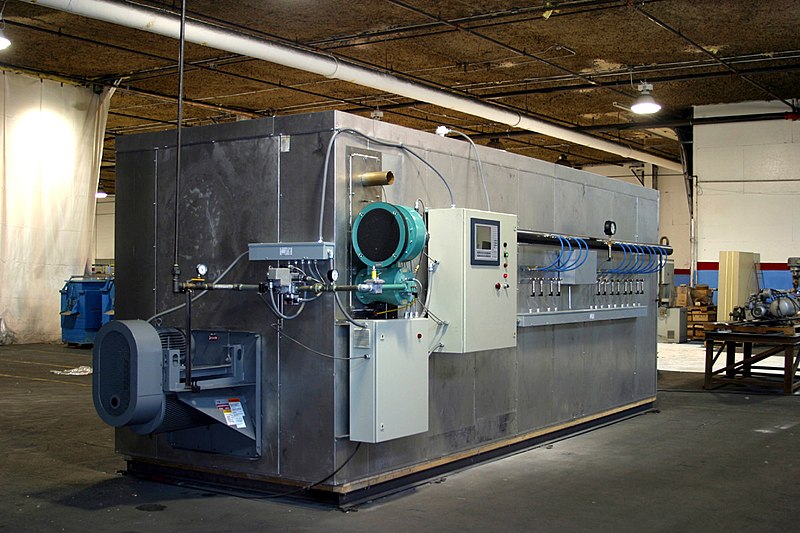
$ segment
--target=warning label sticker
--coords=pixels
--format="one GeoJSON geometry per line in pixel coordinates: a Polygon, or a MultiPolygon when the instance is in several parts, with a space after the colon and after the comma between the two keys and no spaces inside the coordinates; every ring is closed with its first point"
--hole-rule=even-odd
{"type": "Polygon", "coordinates": [[[232,398],[228,399],[219,399],[215,400],[216,407],[223,413],[227,425],[239,428],[246,428],[245,417],[245,412],[241,401],[237,398],[232,398]]]}

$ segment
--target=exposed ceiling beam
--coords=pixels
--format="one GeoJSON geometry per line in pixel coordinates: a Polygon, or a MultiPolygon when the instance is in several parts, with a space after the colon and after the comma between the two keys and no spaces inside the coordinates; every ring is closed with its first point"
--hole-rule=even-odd
{"type": "MultiPolygon", "coordinates": [[[[246,55],[324,76],[419,100],[510,126],[528,130],[600,150],[678,170],[682,168],[679,162],[575,131],[574,129],[553,125],[522,113],[516,112],[466,96],[408,81],[389,74],[368,69],[336,58],[259,39],[229,30],[190,20],[185,29],[187,41],[225,51],[246,55]]],[[[102,0],[26,0],[31,3],[150,32],[177,39],[181,31],[180,22],[173,15],[154,10],[102,0]]]]}
{"type": "MultiPolygon", "coordinates": [[[[597,84],[585,84],[578,84],[564,85],[488,93],[478,93],[482,99],[497,100],[519,96],[575,91],[599,88],[597,84]]],[[[646,79],[651,83],[664,83],[730,77],[731,73],[726,70],[717,70],[712,72],[682,74],[667,76],[656,76],[648,75],[646,79]]],[[[739,70],[739,74],[750,75],[761,75],[795,71],[800,70],[800,63],[786,65],[739,70]]],[[[607,82],[598,82],[600,87],[625,86],[630,84],[630,78],[607,82]]]]}
{"type": "MultiPolygon", "coordinates": [[[[107,81],[101,81],[88,78],[67,75],[8,63],[0,62],[0,69],[44,78],[75,85],[89,86],[96,85],[108,87],[114,87],[118,90],[163,101],[175,103],[178,98],[167,94],[121,85],[107,81]]],[[[195,107],[218,112],[222,112],[230,115],[251,118],[262,118],[268,115],[234,107],[225,106],[191,99],[184,99],[184,104],[195,107]]]]}
{"type": "MultiPolygon", "coordinates": [[[[500,40],[474,30],[457,23],[446,21],[437,16],[399,0],[384,0],[394,5],[402,8],[417,14],[446,25],[466,34],[490,43],[522,57],[534,60],[550,67],[568,74],[574,78],[579,79],[590,85],[596,86],[600,86],[595,80],[590,77],[571,70],[545,58],[510,45],[500,40]]],[[[616,92],[624,96],[629,97],[628,93],[612,87],[607,87],[612,91],[616,92]]]]}
{"type": "Polygon", "coordinates": [[[639,13],[655,24],[683,40],[715,61],[753,86],[769,95],[774,99],[781,101],[794,111],[798,110],[794,104],[783,98],[777,95],[771,90],[762,84],[741,73],[733,66],[690,38],[682,32],[669,25],[648,12],[641,7],[632,3],[631,7],[639,13]]]}

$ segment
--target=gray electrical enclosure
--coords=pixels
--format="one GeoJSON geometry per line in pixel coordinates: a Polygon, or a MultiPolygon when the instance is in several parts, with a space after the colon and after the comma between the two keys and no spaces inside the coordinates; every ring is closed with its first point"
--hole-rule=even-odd
{"type": "Polygon", "coordinates": [[[362,442],[381,442],[428,431],[428,336],[429,320],[417,318],[406,320],[365,320],[366,328],[350,327],[350,440],[362,442]]]}
{"type": "MultiPolygon", "coordinates": [[[[125,426],[116,429],[116,447],[133,469],[186,476],[214,473],[215,479],[298,486],[325,481],[315,488],[337,495],[355,494],[405,475],[540,438],[552,430],[562,430],[651,405],[656,395],[656,310],[658,257],[653,246],[614,248],[610,262],[602,246],[604,221],[615,220],[619,243],[658,243],[658,192],[520,155],[478,146],[491,202],[487,207],[472,153],[463,142],[339,112],[323,112],[184,129],[180,191],[179,266],[190,276],[199,262],[209,267],[205,282],[212,283],[244,252],[243,258],[228,270],[224,283],[244,284],[265,293],[212,290],[193,304],[192,320],[197,346],[215,344],[210,333],[251,332],[228,340],[259,358],[234,365],[223,348],[209,347],[204,365],[221,367],[249,388],[220,393],[203,389],[165,394],[198,399],[198,408],[216,420],[212,426],[142,435],[125,426]],[[353,228],[360,214],[378,201],[389,208],[373,210],[376,223],[363,231],[376,248],[366,251],[404,258],[390,268],[370,270],[353,251],[353,228]],[[231,428],[219,403],[242,396],[247,428],[231,428]],[[458,212],[468,217],[457,224],[438,219],[458,212]],[[500,257],[494,258],[494,228],[498,229],[500,257]],[[446,317],[457,295],[462,310],[446,317]],[[574,246],[570,255],[553,234],[574,246]],[[449,327],[469,330],[447,338],[449,327]],[[391,170],[392,184],[379,182],[391,170]],[[330,144],[329,167],[323,169],[330,144]]],[[[173,293],[172,265],[176,151],[174,131],[119,137],[117,141],[116,319],[140,321],[185,302],[184,295],[173,293]]],[[[155,326],[183,328],[183,311],[163,315],[155,326]]],[[[185,357],[171,352],[180,387],[185,357]]]]}

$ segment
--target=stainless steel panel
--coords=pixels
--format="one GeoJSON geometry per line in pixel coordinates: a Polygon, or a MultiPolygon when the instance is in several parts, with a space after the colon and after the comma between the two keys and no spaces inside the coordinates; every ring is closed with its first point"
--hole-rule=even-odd
{"type": "Polygon", "coordinates": [[[554,204],[556,181],[549,176],[527,171],[521,169],[518,173],[518,224],[520,228],[545,232],[555,231],[555,204],[554,204]]]}
{"type": "Polygon", "coordinates": [[[585,235],[587,227],[587,211],[590,207],[586,197],[587,187],[583,184],[560,180],[553,186],[555,187],[553,203],[556,207],[554,215],[554,231],[561,234],[578,235],[585,235]]]}
{"type": "MultiPolygon", "coordinates": [[[[647,315],[623,319],[519,328],[517,348],[464,354],[432,353],[429,363],[430,425],[427,433],[378,444],[365,444],[334,482],[342,483],[470,449],[485,442],[550,426],[652,396],[655,392],[655,314],[651,304],[656,282],[648,278],[647,295],[597,297],[593,285],[572,286],[572,308],[643,303],[647,315]]],[[[407,147],[429,160],[450,182],[458,207],[485,209],[483,193],[470,147],[466,143],[337,112],[331,112],[187,129],[184,133],[185,178],[181,200],[181,266],[186,277],[197,262],[207,263],[215,276],[252,242],[317,242],[324,153],[335,128],[352,128],[407,147]],[[289,152],[280,152],[279,135],[289,136],[289,152]]],[[[264,431],[261,460],[248,461],[172,449],[164,439],[141,438],[123,430],[117,433],[117,447],[130,457],[153,458],[173,465],[196,465],[249,476],[281,476],[313,483],[326,477],[356,449],[348,437],[348,362],[321,357],[276,333],[278,322],[255,295],[209,294],[197,302],[195,321],[198,327],[244,329],[262,334],[264,431]]],[[[625,234],[630,224],[641,241],[657,242],[657,192],[517,155],[479,147],[494,210],[518,214],[520,228],[602,237],[602,221],[614,218],[625,234]]],[[[174,178],[174,132],[125,137],[118,141],[118,208],[117,286],[119,318],[146,318],[154,312],[183,302],[170,291],[174,178]]],[[[430,169],[401,150],[371,143],[344,133],[335,142],[325,202],[324,240],[336,243],[335,265],[345,271],[349,257],[348,146],[380,154],[381,169],[396,172],[396,182],[382,191],[388,201],[412,206],[419,197],[427,208],[450,207],[450,198],[440,180],[430,169]]],[[[299,319],[283,322],[285,334],[324,354],[347,357],[347,332],[329,294],[308,305],[299,319]]],[[[525,313],[532,307],[570,309],[568,294],[530,298],[520,283],[517,310],[525,313]]],[[[231,281],[263,281],[269,264],[244,261],[228,275],[231,281]]],[[[181,314],[164,317],[164,324],[181,326],[181,314]]],[[[609,268],[600,251],[598,268],[609,268]]]]}
{"type": "Polygon", "coordinates": [[[586,309],[550,312],[532,313],[521,313],[517,315],[517,323],[519,327],[545,326],[562,324],[587,323],[598,321],[604,321],[644,317],[648,316],[648,311],[646,307],[628,307],[626,308],[586,309]]]}

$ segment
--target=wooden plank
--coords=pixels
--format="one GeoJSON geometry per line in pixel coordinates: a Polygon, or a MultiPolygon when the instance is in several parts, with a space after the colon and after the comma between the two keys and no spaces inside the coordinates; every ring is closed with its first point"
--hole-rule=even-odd
{"type": "Polygon", "coordinates": [[[703,305],[701,306],[691,306],[687,307],[688,312],[691,313],[695,311],[700,312],[708,312],[712,311],[716,312],[717,308],[717,306],[713,305],[703,305]]]}
{"type": "Polygon", "coordinates": [[[800,324],[795,324],[775,326],[761,325],[754,323],[722,323],[716,322],[714,323],[708,323],[703,326],[706,331],[728,331],[738,333],[761,334],[779,334],[787,336],[791,336],[800,333],[800,324]]]}
{"type": "Polygon", "coordinates": [[[338,493],[345,493],[362,488],[392,480],[446,464],[515,444],[528,440],[626,411],[655,401],[657,397],[653,397],[599,413],[523,434],[498,441],[492,442],[482,446],[415,465],[334,487],[322,485],[317,488],[332,490],[338,493]]]}
{"type": "Polygon", "coordinates": [[[690,322],[715,322],[717,318],[716,312],[712,313],[708,312],[701,313],[697,312],[699,313],[694,313],[687,315],[687,320],[690,322]]]}

